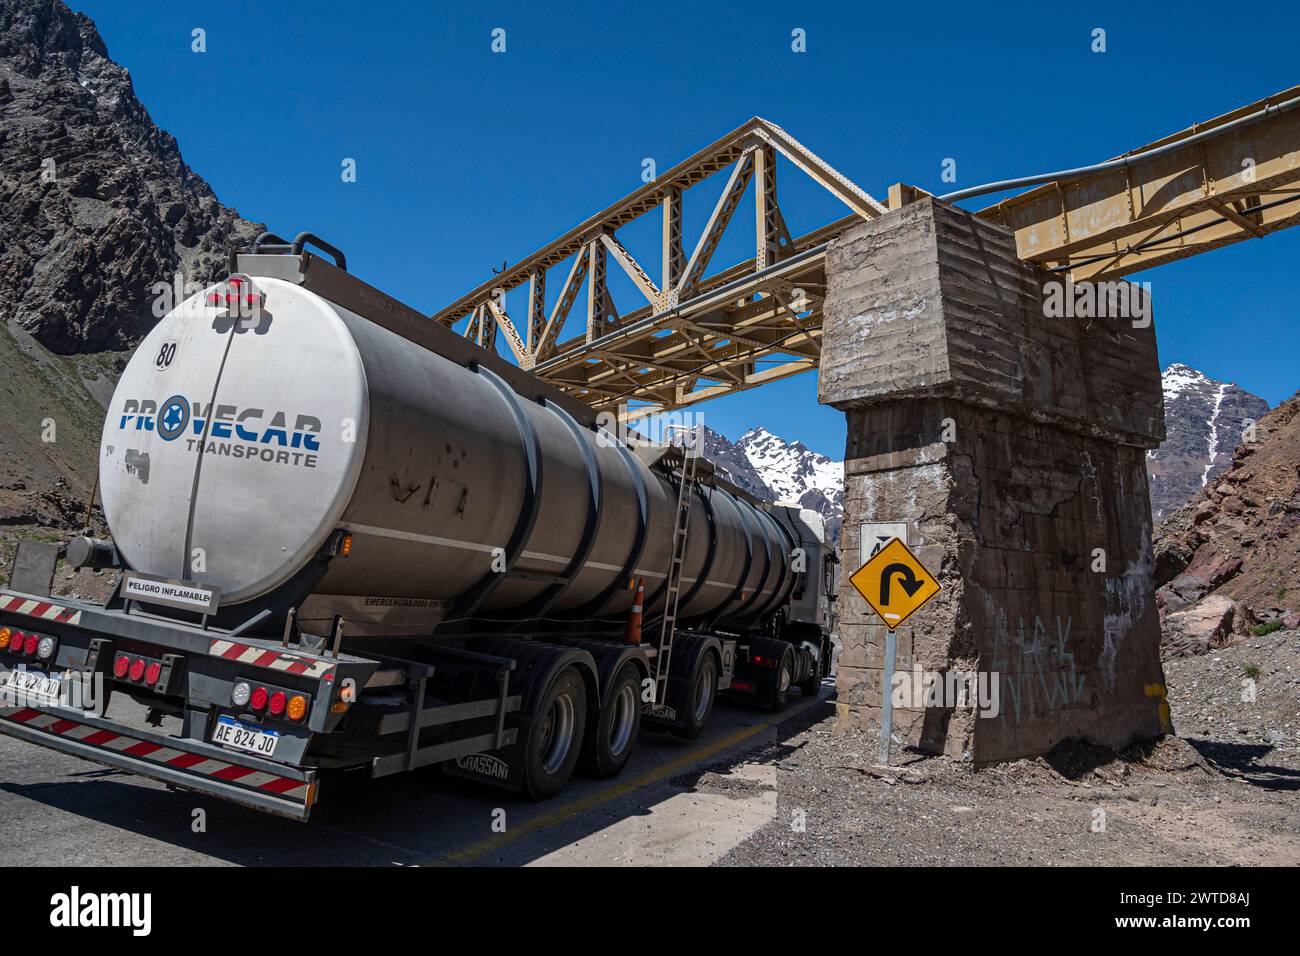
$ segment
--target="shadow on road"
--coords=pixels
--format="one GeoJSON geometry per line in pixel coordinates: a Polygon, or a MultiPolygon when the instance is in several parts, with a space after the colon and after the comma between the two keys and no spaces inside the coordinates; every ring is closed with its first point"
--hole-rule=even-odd
{"type": "Polygon", "coordinates": [[[235,804],[181,790],[170,789],[117,770],[91,766],[39,784],[2,783],[0,790],[123,831],[132,852],[105,861],[98,842],[90,862],[144,863],[148,848],[136,836],[164,844],[155,862],[188,865],[217,862],[253,866],[516,864],[530,862],[627,817],[650,813],[656,804],[694,788],[702,775],[757,760],[769,763],[781,760],[783,741],[834,710],[824,696],[834,690],[824,685],[820,700],[785,717],[719,702],[719,712],[731,718],[703,739],[690,742],[665,733],[642,732],[638,755],[620,777],[610,781],[575,778],[563,795],[538,805],[512,793],[441,774],[435,767],[373,780],[363,770],[323,777],[320,801],[307,824],[258,812],[235,804]],[[509,825],[504,834],[494,834],[493,825],[503,809],[509,825]],[[777,740],[774,746],[767,727],[774,728],[777,740]]]}

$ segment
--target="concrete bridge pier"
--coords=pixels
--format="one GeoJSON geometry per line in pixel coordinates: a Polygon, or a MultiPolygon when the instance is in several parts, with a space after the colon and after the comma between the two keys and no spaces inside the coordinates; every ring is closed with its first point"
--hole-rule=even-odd
{"type": "Polygon", "coordinates": [[[844,411],[848,420],[838,694],[838,730],[866,734],[878,733],[883,690],[894,685],[894,735],[906,744],[983,764],[1045,753],[1063,739],[1084,738],[1116,747],[1169,732],[1156,604],[1145,452],[1164,439],[1160,376],[1149,298],[1135,285],[1075,290],[1059,275],[1021,261],[1009,230],[927,197],[853,228],[830,247],[819,399],[844,411]],[[884,627],[847,579],[860,564],[860,525],[865,522],[906,522],[912,547],[944,589],[897,630],[897,664],[892,681],[883,672],[884,627]],[[952,678],[973,672],[965,698],[951,696],[963,682],[952,678]],[[936,686],[926,681],[929,673],[950,675],[936,686]]]}

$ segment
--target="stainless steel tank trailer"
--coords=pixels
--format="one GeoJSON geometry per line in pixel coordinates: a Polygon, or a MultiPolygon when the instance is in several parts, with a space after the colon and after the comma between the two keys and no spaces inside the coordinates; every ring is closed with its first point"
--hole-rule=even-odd
{"type": "Polygon", "coordinates": [[[231,261],[231,276],[168,312],[136,350],[117,385],[102,432],[99,483],[111,541],[76,539],[67,548],[70,563],[122,569],[115,592],[102,607],[50,596],[41,575],[16,575],[0,596],[0,664],[6,670],[0,732],[99,762],[300,819],[308,817],[321,778],[336,770],[367,768],[375,777],[429,764],[541,798],[560,791],[576,768],[611,777],[625,766],[643,724],[693,738],[705,728],[717,692],[780,709],[794,686],[811,695],[828,671],[837,558],[816,512],[759,501],[687,446],[626,440],[605,429],[593,409],[347,273],[343,253],[306,232],[290,243],[269,234],[231,261]],[[102,680],[101,701],[123,694],[148,708],[149,724],[137,728],[69,703],[66,682],[102,680]]]}

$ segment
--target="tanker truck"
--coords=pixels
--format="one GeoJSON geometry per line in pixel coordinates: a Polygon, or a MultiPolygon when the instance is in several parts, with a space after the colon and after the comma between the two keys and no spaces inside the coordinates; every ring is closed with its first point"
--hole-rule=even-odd
{"type": "Polygon", "coordinates": [[[100,447],[99,486],[109,539],[75,538],[66,545],[69,564],[117,570],[115,589],[102,605],[49,595],[54,560],[22,546],[0,607],[0,732],[65,753],[291,818],[307,820],[323,781],[348,770],[380,776],[431,765],[541,800],[560,791],[575,771],[611,778],[625,766],[643,728],[694,738],[705,729],[718,694],[779,710],[795,687],[814,695],[829,666],[836,561],[819,514],[747,495],[681,434],[661,443],[635,439],[615,421],[348,273],[342,252],[306,232],[290,243],[269,234],[230,258],[230,277],[187,299],[161,319],[130,358],[108,408],[100,447]],[[112,715],[121,697],[133,701],[145,720],[112,715]]]}

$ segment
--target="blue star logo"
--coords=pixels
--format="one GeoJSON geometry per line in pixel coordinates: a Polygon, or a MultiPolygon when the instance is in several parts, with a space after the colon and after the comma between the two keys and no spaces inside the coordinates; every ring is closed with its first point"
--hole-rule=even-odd
{"type": "Polygon", "coordinates": [[[188,402],[183,396],[177,395],[168,399],[159,410],[157,432],[165,440],[170,441],[182,434],[188,424],[190,417],[190,407],[188,402]]]}

